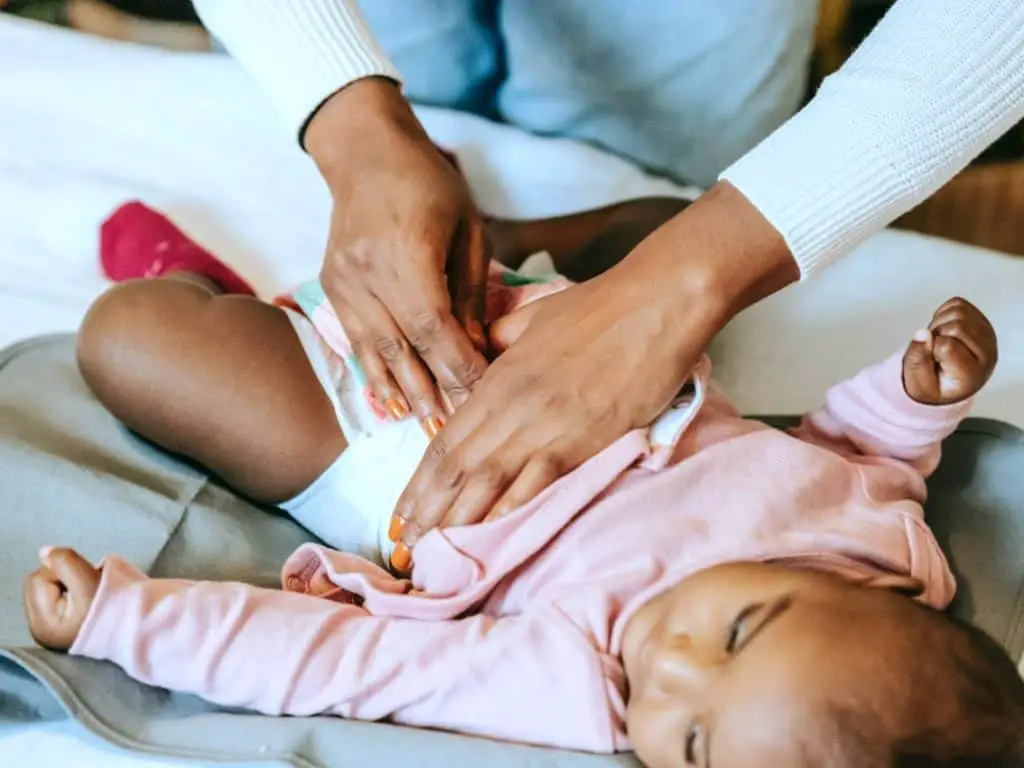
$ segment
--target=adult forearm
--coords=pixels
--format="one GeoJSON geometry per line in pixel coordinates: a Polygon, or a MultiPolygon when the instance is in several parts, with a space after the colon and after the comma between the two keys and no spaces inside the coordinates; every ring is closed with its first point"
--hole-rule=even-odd
{"type": "Polygon", "coordinates": [[[1017,0],[901,0],[840,71],[828,79],[806,108],[721,176],[740,189],[783,236],[805,277],[844,254],[934,192],[1024,115],[1024,3],[1017,0]]]}
{"type": "Polygon", "coordinates": [[[253,76],[275,104],[290,128],[299,136],[309,118],[328,97],[350,83],[363,78],[376,76],[399,80],[399,74],[376,45],[353,1],[345,0],[195,0],[196,9],[210,31],[253,76]]]}
{"type": "Polygon", "coordinates": [[[694,203],[648,237],[613,271],[621,270],[624,281],[644,288],[663,309],[666,334],[678,332],[680,345],[690,354],[695,347],[699,351],[738,312],[799,279],[799,270],[782,236],[739,190],[727,182],[720,182],[694,203]]]}

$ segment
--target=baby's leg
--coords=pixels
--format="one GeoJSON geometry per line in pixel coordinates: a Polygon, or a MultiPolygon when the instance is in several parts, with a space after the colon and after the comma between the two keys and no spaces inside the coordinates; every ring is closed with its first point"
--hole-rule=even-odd
{"type": "Polygon", "coordinates": [[[174,272],[163,278],[122,282],[100,298],[89,312],[79,333],[78,356],[83,377],[102,403],[129,428],[166,449],[197,461],[242,493],[262,502],[277,503],[291,498],[310,486],[332,463],[346,446],[334,411],[285,312],[248,296],[224,295],[217,284],[193,272],[174,272]]]}
{"type": "Polygon", "coordinates": [[[603,273],[619,262],[646,237],[689,205],[688,201],[676,198],[642,198],[601,208],[553,218],[534,220],[510,220],[492,219],[488,221],[488,230],[496,260],[509,267],[518,268],[527,257],[539,251],[547,251],[551,256],[559,273],[576,282],[581,282],[603,273]]]}

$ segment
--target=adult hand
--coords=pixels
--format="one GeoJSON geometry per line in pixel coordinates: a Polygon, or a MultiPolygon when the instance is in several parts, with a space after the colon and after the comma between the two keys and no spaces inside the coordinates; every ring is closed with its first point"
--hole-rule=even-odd
{"type": "Polygon", "coordinates": [[[365,371],[372,392],[394,418],[401,418],[413,410],[432,436],[441,428],[445,415],[438,384],[454,407],[462,403],[486,369],[482,315],[488,256],[482,222],[462,177],[434,146],[393,82],[372,78],[353,83],[328,100],[313,117],[304,139],[335,200],[321,281],[365,371]]]}
{"type": "Polygon", "coordinates": [[[407,562],[413,545],[428,530],[437,526],[470,524],[506,513],[532,500],[541,490],[633,429],[649,424],[674,398],[710,339],[737,311],[798,278],[798,271],[781,236],[738,191],[722,183],[639,245],[623,262],[600,277],[547,299],[516,343],[493,364],[466,405],[460,409],[432,444],[399,502],[393,527],[403,537],[392,562],[407,562]]]}

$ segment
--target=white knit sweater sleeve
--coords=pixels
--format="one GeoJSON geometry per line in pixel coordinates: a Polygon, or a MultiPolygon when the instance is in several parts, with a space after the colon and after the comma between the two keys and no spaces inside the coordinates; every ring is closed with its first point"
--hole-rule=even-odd
{"type": "Polygon", "coordinates": [[[840,71],[828,78],[816,96],[802,111],[721,175],[739,189],[783,235],[805,277],[835,260],[937,190],[1024,115],[1024,0],[900,0],[840,71]]]}
{"type": "Polygon", "coordinates": [[[353,81],[370,76],[383,76],[399,81],[399,74],[377,46],[352,0],[194,0],[195,8],[206,27],[251,74],[274,102],[289,126],[298,135],[313,112],[332,94],[353,81]]]}

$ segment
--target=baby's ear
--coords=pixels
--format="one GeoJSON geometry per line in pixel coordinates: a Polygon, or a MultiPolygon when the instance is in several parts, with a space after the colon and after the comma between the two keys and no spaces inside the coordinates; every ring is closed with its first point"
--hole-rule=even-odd
{"type": "Polygon", "coordinates": [[[867,588],[884,589],[913,598],[920,596],[925,590],[924,584],[920,579],[911,576],[894,574],[880,574],[868,577],[859,585],[867,588]]]}

